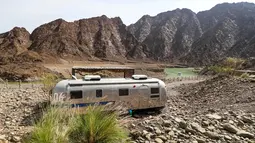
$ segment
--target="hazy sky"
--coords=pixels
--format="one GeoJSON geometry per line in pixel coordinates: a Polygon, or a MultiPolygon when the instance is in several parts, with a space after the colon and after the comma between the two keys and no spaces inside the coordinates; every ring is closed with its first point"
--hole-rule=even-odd
{"type": "Polygon", "coordinates": [[[15,26],[24,27],[30,32],[42,24],[47,23],[58,18],[62,18],[68,21],[72,21],[84,18],[88,18],[98,16],[105,15],[109,17],[114,17],[119,16],[127,26],[128,24],[134,23],[145,14],[148,14],[152,16],[164,11],[173,10],[177,8],[188,8],[196,12],[210,9],[218,3],[229,2],[229,3],[246,1],[255,3],[255,0],[1,0],[0,11],[2,15],[0,26],[0,33],[8,31],[15,26]]]}

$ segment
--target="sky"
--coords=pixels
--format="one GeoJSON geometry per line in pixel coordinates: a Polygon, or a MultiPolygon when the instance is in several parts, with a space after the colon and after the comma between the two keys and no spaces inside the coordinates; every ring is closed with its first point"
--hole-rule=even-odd
{"type": "Polygon", "coordinates": [[[238,2],[251,2],[255,3],[255,0],[124,0],[60,0],[0,0],[1,2],[0,8],[0,12],[2,16],[0,24],[0,33],[2,33],[10,30],[15,26],[19,27],[23,27],[27,29],[30,33],[37,27],[43,24],[54,20],[60,18],[70,22],[75,20],[105,15],[110,18],[119,16],[126,25],[134,23],[142,17],[142,16],[147,14],[153,16],[157,15],[159,13],[172,10],[179,8],[187,8],[197,13],[197,12],[211,9],[211,8],[217,4],[227,2],[231,3],[238,2]]]}

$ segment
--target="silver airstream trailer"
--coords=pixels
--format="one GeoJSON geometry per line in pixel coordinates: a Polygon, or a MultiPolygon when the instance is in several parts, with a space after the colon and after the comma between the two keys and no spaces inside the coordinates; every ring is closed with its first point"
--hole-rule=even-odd
{"type": "Polygon", "coordinates": [[[56,84],[52,91],[52,96],[51,103],[54,104],[61,102],[68,103],[73,107],[77,107],[82,108],[95,103],[100,104],[115,103],[122,102],[124,106],[130,110],[147,109],[153,108],[156,109],[160,109],[164,108],[167,100],[166,95],[166,88],[165,83],[161,80],[156,78],[148,77],[145,75],[134,75],[136,74],[121,78],[103,78],[99,75],[86,75],[79,79],[77,79],[74,75],[72,79],[62,80],[56,84]]]}

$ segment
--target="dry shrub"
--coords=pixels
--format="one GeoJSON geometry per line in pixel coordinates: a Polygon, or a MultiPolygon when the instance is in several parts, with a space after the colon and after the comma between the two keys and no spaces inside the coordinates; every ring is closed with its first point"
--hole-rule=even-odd
{"type": "Polygon", "coordinates": [[[227,74],[232,75],[234,73],[234,69],[229,67],[215,66],[210,66],[208,69],[212,71],[217,74],[227,74]]]}
{"type": "Polygon", "coordinates": [[[59,80],[58,76],[57,76],[53,74],[48,73],[44,73],[41,78],[41,82],[43,83],[43,87],[42,89],[46,94],[50,93],[50,92],[59,80]]]}
{"type": "Polygon", "coordinates": [[[227,59],[223,62],[223,66],[226,67],[232,68],[235,69],[239,68],[245,61],[246,60],[239,58],[235,58],[230,57],[226,58],[227,59]]]}
{"type": "Polygon", "coordinates": [[[248,73],[244,73],[239,77],[244,78],[249,78],[250,75],[248,73]]]}

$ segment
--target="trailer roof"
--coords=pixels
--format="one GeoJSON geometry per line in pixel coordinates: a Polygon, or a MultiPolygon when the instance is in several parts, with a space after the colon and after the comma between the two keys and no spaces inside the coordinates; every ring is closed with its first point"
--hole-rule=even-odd
{"type": "Polygon", "coordinates": [[[153,78],[149,78],[145,80],[136,80],[129,78],[103,78],[99,81],[86,81],[81,79],[75,80],[65,80],[61,82],[63,82],[70,85],[94,85],[109,84],[109,85],[114,84],[124,84],[141,83],[158,83],[159,81],[159,79],[153,78]]]}
{"type": "Polygon", "coordinates": [[[110,70],[114,69],[112,70],[117,69],[115,70],[120,69],[134,69],[134,68],[123,66],[115,67],[117,66],[108,66],[110,67],[102,66],[92,66],[94,67],[90,66],[75,66],[71,68],[75,70],[84,69],[97,69],[95,70],[100,69],[100,70],[103,69],[110,70]]]}

